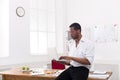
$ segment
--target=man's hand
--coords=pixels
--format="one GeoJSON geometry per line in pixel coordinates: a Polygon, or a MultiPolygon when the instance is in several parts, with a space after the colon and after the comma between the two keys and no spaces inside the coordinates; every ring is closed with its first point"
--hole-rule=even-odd
{"type": "Polygon", "coordinates": [[[58,59],[62,60],[60,59],[71,60],[71,57],[67,56],[62,56],[58,59]]]}
{"type": "Polygon", "coordinates": [[[70,60],[68,61],[72,60],[82,64],[89,65],[90,65],[90,63],[87,58],[82,58],[74,57],[66,56],[62,56],[58,59],[62,60],[60,59],[70,60]]]}

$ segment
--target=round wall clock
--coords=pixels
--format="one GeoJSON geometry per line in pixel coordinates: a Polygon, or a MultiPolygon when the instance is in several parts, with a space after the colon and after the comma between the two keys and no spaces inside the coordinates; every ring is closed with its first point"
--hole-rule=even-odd
{"type": "Polygon", "coordinates": [[[17,7],[16,12],[17,16],[22,17],[25,15],[25,11],[23,7],[17,7]]]}

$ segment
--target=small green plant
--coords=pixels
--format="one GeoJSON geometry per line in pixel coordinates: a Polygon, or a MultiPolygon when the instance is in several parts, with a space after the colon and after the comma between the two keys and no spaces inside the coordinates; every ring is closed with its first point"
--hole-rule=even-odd
{"type": "Polygon", "coordinates": [[[22,66],[22,70],[25,70],[25,66],[22,66]]]}
{"type": "Polygon", "coordinates": [[[31,69],[27,66],[22,66],[21,69],[24,70],[29,71],[31,69]]]}
{"type": "Polygon", "coordinates": [[[26,70],[30,70],[30,68],[28,67],[26,67],[26,70]]]}

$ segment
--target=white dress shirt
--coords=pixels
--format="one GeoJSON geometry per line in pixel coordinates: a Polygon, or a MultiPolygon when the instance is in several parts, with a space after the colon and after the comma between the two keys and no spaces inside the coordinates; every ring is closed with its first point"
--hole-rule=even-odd
{"type": "Polygon", "coordinates": [[[73,41],[73,39],[69,41],[68,48],[68,50],[69,56],[74,57],[80,58],[84,58],[88,59],[88,60],[90,63],[90,65],[88,65],[82,64],[72,60],[70,62],[71,65],[75,67],[83,66],[89,69],[90,69],[92,63],[94,59],[94,44],[90,41],[84,38],[80,38],[82,39],[80,40],[78,45],[77,46],[76,48],[76,43],[74,39],[73,41]]]}

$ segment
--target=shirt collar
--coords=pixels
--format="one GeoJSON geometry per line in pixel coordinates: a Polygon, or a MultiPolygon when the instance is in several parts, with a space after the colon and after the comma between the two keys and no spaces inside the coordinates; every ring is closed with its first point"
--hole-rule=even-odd
{"type": "MultiPolygon", "coordinates": [[[[80,44],[85,42],[85,40],[82,36],[77,47],[77,49],[80,45],[80,44]]],[[[74,45],[76,48],[76,43],[74,39],[73,42],[74,40],[74,45]]]]}
{"type": "Polygon", "coordinates": [[[86,40],[82,37],[81,36],[80,43],[82,43],[86,40]]]}

